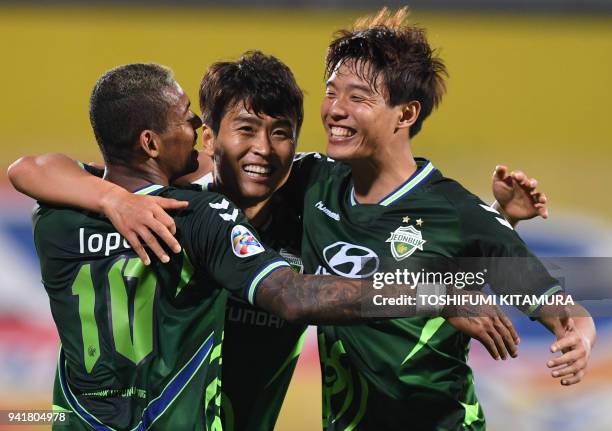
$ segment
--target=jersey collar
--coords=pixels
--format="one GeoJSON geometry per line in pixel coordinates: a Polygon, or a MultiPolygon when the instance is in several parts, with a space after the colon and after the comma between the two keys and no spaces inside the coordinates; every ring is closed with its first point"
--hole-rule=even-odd
{"type": "Polygon", "coordinates": [[[133,192],[134,194],[143,195],[147,195],[154,194],[160,190],[164,188],[164,186],[156,184],[151,184],[146,186],[145,186],[133,192]]]}
{"type": "MultiPolygon", "coordinates": [[[[378,205],[383,206],[388,206],[399,200],[407,195],[426,180],[436,169],[430,161],[426,159],[418,158],[414,160],[416,161],[418,168],[406,181],[380,201],[379,201],[378,205]]],[[[355,206],[359,204],[356,200],[354,186],[351,186],[350,195],[350,205],[355,206]]]]}
{"type": "Polygon", "coordinates": [[[213,176],[212,172],[209,173],[192,182],[192,184],[197,185],[201,187],[203,191],[211,191],[211,187],[213,183],[213,176]]]}

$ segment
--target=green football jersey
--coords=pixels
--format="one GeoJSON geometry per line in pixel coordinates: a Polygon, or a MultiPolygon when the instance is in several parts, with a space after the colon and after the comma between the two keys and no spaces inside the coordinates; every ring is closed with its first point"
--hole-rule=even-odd
{"type": "MultiPolygon", "coordinates": [[[[302,256],[306,273],[331,274],[354,278],[372,278],[374,274],[383,272],[435,270],[441,261],[443,267],[453,263],[459,266],[461,257],[493,257],[516,256],[532,258],[524,243],[503,218],[456,182],[446,178],[426,160],[417,159],[418,169],[415,174],[378,204],[362,205],[356,202],[352,185],[350,167],[317,154],[308,154],[294,164],[293,188],[304,193],[302,256]]],[[[475,394],[472,372],[467,362],[470,339],[441,318],[415,317],[376,321],[369,324],[349,326],[319,326],[318,335],[323,384],[323,425],[326,430],[481,430],[485,428],[484,415],[475,394]]],[[[523,277],[531,281],[524,289],[534,294],[553,293],[561,289],[538,261],[523,277]]],[[[502,290],[507,280],[500,277],[490,280],[492,288],[502,290]]]]}
{"type": "MultiPolygon", "coordinates": [[[[306,325],[291,324],[275,315],[253,306],[239,297],[232,294],[228,302],[226,311],[225,334],[223,345],[222,398],[221,402],[223,429],[227,431],[254,431],[273,430],[277,419],[300,353],[306,332],[306,325]]],[[[296,272],[303,273],[303,268],[300,256],[301,224],[297,214],[288,206],[278,202],[272,202],[272,218],[262,227],[258,229],[261,238],[265,245],[277,251],[291,266],[296,272]]]]}
{"type": "Polygon", "coordinates": [[[105,218],[73,209],[41,206],[35,215],[34,237],[41,264],[42,277],[61,342],[53,405],[72,411],[70,429],[123,430],[171,429],[220,430],[221,378],[222,343],[226,301],[230,293],[253,303],[259,281],[277,268],[290,265],[276,253],[263,247],[240,211],[222,195],[188,189],[178,189],[152,185],[139,192],[189,201],[189,207],[174,216],[178,239],[184,250],[182,254],[172,255],[170,263],[163,264],[155,259],[150,266],[144,266],[126,242],[105,218]]]}

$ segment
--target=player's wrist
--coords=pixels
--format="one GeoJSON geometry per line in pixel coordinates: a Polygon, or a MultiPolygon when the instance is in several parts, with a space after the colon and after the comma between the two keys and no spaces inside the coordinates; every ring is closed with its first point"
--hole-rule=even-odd
{"type": "Polygon", "coordinates": [[[500,203],[496,200],[490,207],[498,211],[503,218],[507,221],[514,227],[521,220],[516,218],[515,218],[508,214],[504,209],[500,203]]]}
{"type": "Polygon", "coordinates": [[[124,200],[130,193],[123,188],[115,184],[109,182],[106,184],[100,185],[98,194],[99,198],[96,200],[98,204],[93,210],[108,217],[116,208],[123,198],[124,200]]]}

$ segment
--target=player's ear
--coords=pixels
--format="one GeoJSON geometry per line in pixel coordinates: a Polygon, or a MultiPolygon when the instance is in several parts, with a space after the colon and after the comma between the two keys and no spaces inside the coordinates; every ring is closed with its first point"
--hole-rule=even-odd
{"type": "Polygon", "coordinates": [[[153,130],[145,129],[140,133],[139,138],[139,144],[140,148],[144,151],[147,156],[151,158],[158,158],[160,149],[159,146],[159,137],[153,130]]]}
{"type": "Polygon", "coordinates": [[[213,131],[208,125],[204,124],[202,127],[202,136],[203,152],[208,156],[212,158],[214,155],[214,147],[215,137],[213,131]]]}
{"type": "Polygon", "coordinates": [[[400,116],[397,123],[396,128],[399,129],[410,128],[417,120],[420,114],[421,106],[418,101],[414,100],[409,102],[405,104],[400,105],[400,116]]]}

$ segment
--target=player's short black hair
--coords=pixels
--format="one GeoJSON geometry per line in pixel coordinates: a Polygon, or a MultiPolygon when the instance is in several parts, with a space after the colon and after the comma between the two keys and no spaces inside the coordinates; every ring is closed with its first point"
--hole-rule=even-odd
{"type": "Polygon", "coordinates": [[[326,57],[325,78],[329,78],[338,65],[348,62],[353,68],[352,72],[375,88],[376,79],[381,75],[384,88],[380,89],[390,106],[394,106],[416,100],[422,105],[419,117],[410,129],[410,136],[416,135],[420,130],[424,120],[440,102],[445,90],[444,78],[448,76],[445,65],[428,43],[424,29],[404,23],[409,13],[407,8],[400,9],[393,14],[385,7],[376,16],[359,19],[352,30],[341,30],[335,34],[335,38],[329,45],[326,57]]]}
{"type": "Polygon", "coordinates": [[[129,161],[137,144],[139,135],[143,130],[148,129],[161,133],[167,128],[167,113],[171,103],[165,91],[175,85],[172,71],[168,68],[157,64],[144,64],[139,63],[120,66],[109,71],[99,78],[95,85],[90,98],[90,121],[97,141],[106,162],[129,161]]]}
{"type": "Polygon", "coordinates": [[[208,125],[213,130],[214,134],[218,133],[221,121],[226,112],[238,103],[242,103],[256,115],[265,114],[275,118],[286,117],[295,121],[296,131],[296,137],[299,133],[303,120],[303,93],[299,87],[291,70],[283,63],[275,57],[258,51],[248,51],[236,61],[220,62],[214,63],[207,71],[203,77],[200,85],[199,100],[204,124],[208,125]]]}

